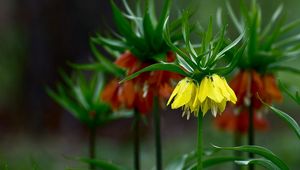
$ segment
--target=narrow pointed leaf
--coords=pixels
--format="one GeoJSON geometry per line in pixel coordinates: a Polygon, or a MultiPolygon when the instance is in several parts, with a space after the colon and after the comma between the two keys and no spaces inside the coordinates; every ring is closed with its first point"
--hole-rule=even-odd
{"type": "Polygon", "coordinates": [[[109,38],[105,38],[99,35],[96,37],[91,38],[91,41],[96,44],[109,47],[111,49],[113,49],[118,51],[123,52],[130,47],[124,42],[119,40],[109,38]]]}
{"type": "Polygon", "coordinates": [[[252,153],[259,155],[269,160],[277,166],[283,170],[287,170],[289,169],[285,163],[280,159],[272,152],[269,150],[265,148],[260,146],[251,145],[243,145],[245,146],[231,147],[226,147],[212,146],[214,147],[221,150],[227,150],[236,151],[252,153]]]}
{"type": "Polygon", "coordinates": [[[168,71],[172,72],[177,73],[184,76],[189,76],[189,74],[187,73],[181,68],[175,64],[171,63],[157,63],[144,68],[130,75],[123,79],[120,83],[124,82],[125,81],[130,80],[136,77],[142,73],[144,72],[155,71],[168,71]]]}
{"type": "Polygon", "coordinates": [[[300,141],[300,128],[297,122],[290,116],[286,113],[264,102],[260,99],[264,105],[265,105],[271,110],[281,119],[294,131],[299,139],[300,141]]]}
{"type": "Polygon", "coordinates": [[[233,71],[236,67],[239,61],[243,54],[246,47],[246,44],[248,43],[244,43],[242,47],[240,47],[238,51],[237,51],[233,57],[232,61],[226,66],[224,67],[214,69],[215,73],[222,75],[226,75],[233,71]]]}
{"type": "Polygon", "coordinates": [[[268,34],[272,27],[279,17],[282,12],[283,8],[283,4],[279,5],[275,12],[274,12],[272,17],[268,24],[265,28],[262,34],[262,37],[264,37],[268,34]]]}
{"type": "Polygon", "coordinates": [[[268,160],[264,159],[252,159],[250,160],[245,160],[235,161],[236,164],[241,165],[247,166],[251,164],[259,165],[265,167],[266,169],[273,170],[280,170],[278,166],[275,165],[275,164],[268,160]]]}
{"type": "Polygon", "coordinates": [[[237,45],[242,39],[244,37],[244,33],[241,34],[241,35],[230,44],[224,48],[221,52],[218,53],[216,59],[217,57],[217,59],[229,50],[237,45]]]}
{"type": "Polygon", "coordinates": [[[98,71],[103,71],[107,69],[102,65],[103,64],[97,63],[85,64],[69,63],[70,66],[75,69],[82,70],[98,71]]]}
{"type": "Polygon", "coordinates": [[[282,90],[292,99],[299,105],[300,105],[300,98],[298,90],[294,96],[288,89],[287,86],[280,81],[279,82],[279,86],[281,90],[282,90]]]}
{"type": "Polygon", "coordinates": [[[80,161],[87,163],[92,164],[97,167],[102,169],[109,170],[127,170],[127,168],[121,167],[110,162],[108,162],[104,160],[98,160],[86,158],[80,158],[80,161]]]}
{"type": "Polygon", "coordinates": [[[125,73],[125,71],[118,67],[113,63],[103,56],[93,44],[91,42],[91,47],[92,51],[95,56],[102,64],[105,69],[111,73],[118,77],[122,77],[125,73]]]}
{"type": "Polygon", "coordinates": [[[168,20],[168,18],[170,10],[171,4],[171,0],[165,0],[164,3],[162,11],[156,28],[154,38],[155,36],[155,44],[156,42],[159,47],[163,41],[163,38],[161,36],[163,31],[164,25],[166,20],[168,20]]]}
{"type": "Polygon", "coordinates": [[[241,33],[243,32],[243,28],[242,25],[238,20],[236,16],[233,11],[233,10],[229,2],[230,1],[226,1],[226,6],[228,10],[230,16],[238,31],[241,33]]]}
{"type": "Polygon", "coordinates": [[[238,160],[242,160],[242,158],[238,157],[217,157],[213,158],[205,159],[203,162],[203,167],[206,168],[221,164],[231,162],[238,160]]]}
{"type": "Polygon", "coordinates": [[[270,66],[269,69],[275,71],[283,71],[296,74],[300,74],[300,69],[295,68],[287,66],[278,66],[280,65],[276,66],[277,65],[273,66],[270,66]]]}

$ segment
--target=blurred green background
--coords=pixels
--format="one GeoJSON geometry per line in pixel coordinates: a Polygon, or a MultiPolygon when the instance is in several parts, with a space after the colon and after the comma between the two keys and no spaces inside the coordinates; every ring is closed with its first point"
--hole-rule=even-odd
{"type": "MultiPolygon", "coordinates": [[[[66,65],[66,61],[79,62],[86,62],[92,59],[88,44],[89,37],[96,32],[107,33],[114,28],[111,18],[110,2],[105,0],[91,0],[87,1],[73,0],[0,0],[0,169],[7,164],[10,170],[23,170],[32,169],[32,164],[36,164],[43,170],[58,170],[67,168],[84,169],[87,165],[73,161],[71,157],[83,156],[87,155],[87,129],[83,126],[68,113],[62,109],[47,96],[44,89],[46,85],[52,86],[59,80],[58,69],[61,68],[70,72],[70,68],[66,65]]],[[[181,118],[181,113],[166,109],[161,111],[164,163],[165,165],[176,158],[181,154],[192,151],[196,143],[196,119],[188,120],[181,118]]],[[[99,128],[97,153],[99,158],[110,160],[132,168],[131,120],[119,120],[99,128]]],[[[300,142],[294,134],[284,123],[270,112],[267,117],[270,121],[269,131],[258,133],[257,143],[270,149],[287,163],[291,169],[298,169],[300,164],[300,142]]],[[[174,0],[172,11],[174,17],[181,10],[191,5],[199,8],[194,20],[206,26],[211,15],[215,19],[216,10],[224,5],[224,0],[196,0],[192,1],[180,0],[174,0]]],[[[300,15],[300,0],[265,0],[260,2],[263,12],[263,18],[267,21],[279,4],[283,2],[288,20],[298,19],[300,15]]],[[[143,127],[142,164],[142,169],[148,170],[154,166],[154,149],[153,130],[150,119],[149,125],[143,127]]],[[[208,149],[211,143],[222,146],[232,145],[232,135],[218,131],[212,124],[212,116],[205,116],[205,142],[208,149]]],[[[300,123],[299,107],[285,95],[285,101],[277,106],[287,112],[300,123]]],[[[280,72],[279,78],[290,86],[300,89],[300,76],[280,72]]],[[[285,64],[300,67],[300,59],[285,64]]],[[[232,1],[233,6],[238,12],[239,0],[232,1]]],[[[230,169],[230,163],[226,167],[222,166],[211,169],[230,169]]],[[[156,0],[158,8],[162,3],[156,0]]],[[[131,5],[135,5],[134,0],[130,0],[131,5]]],[[[121,1],[116,1],[122,8],[121,1]]],[[[233,25],[229,24],[229,28],[233,28],[233,25]]],[[[219,154],[229,154],[224,152],[219,154]]]]}

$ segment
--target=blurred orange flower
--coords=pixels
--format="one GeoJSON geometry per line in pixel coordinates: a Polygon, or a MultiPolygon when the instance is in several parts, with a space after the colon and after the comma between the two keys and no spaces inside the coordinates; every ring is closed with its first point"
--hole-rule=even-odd
{"type": "Polygon", "coordinates": [[[254,109],[260,109],[262,106],[262,104],[257,96],[257,93],[261,98],[261,99],[267,103],[271,103],[274,101],[278,101],[278,102],[282,100],[282,95],[277,85],[273,74],[265,74],[263,75],[253,70],[249,71],[248,70],[244,70],[242,71],[241,71],[234,77],[230,83],[230,85],[235,92],[237,96],[238,100],[237,102],[237,106],[247,106],[251,103],[254,109]]]}
{"type": "MultiPolygon", "coordinates": [[[[101,96],[102,99],[107,102],[110,103],[113,109],[118,109],[122,107],[129,109],[136,109],[142,114],[148,113],[152,110],[153,102],[153,97],[157,96],[160,102],[160,103],[164,102],[170,95],[173,90],[173,81],[181,78],[181,76],[177,74],[171,72],[165,71],[155,71],[151,72],[146,72],[141,74],[136,78],[132,80],[127,81],[121,84],[120,85],[117,79],[111,80],[106,86],[101,96]]],[[[129,75],[153,63],[149,62],[145,62],[141,61],[130,52],[126,50],[115,62],[115,64],[122,68],[126,69],[127,73],[125,74],[129,75]]],[[[168,52],[166,55],[166,61],[171,62],[175,60],[175,54],[172,52],[168,52]]]]}
{"type": "Polygon", "coordinates": [[[225,110],[223,114],[215,120],[215,125],[221,129],[231,131],[242,133],[246,133],[248,129],[249,125],[249,117],[247,109],[251,103],[254,113],[254,125],[255,129],[260,130],[265,130],[268,126],[267,120],[263,118],[263,115],[257,114],[263,109],[263,105],[257,95],[264,101],[270,104],[275,101],[280,102],[282,99],[282,95],[277,85],[273,74],[261,74],[253,70],[242,70],[235,76],[230,83],[230,85],[235,92],[238,100],[235,106],[232,106],[225,110]],[[239,111],[235,113],[234,109],[239,111]]]}
{"type": "MultiPolygon", "coordinates": [[[[236,132],[240,134],[244,134],[247,133],[249,126],[249,117],[248,113],[247,108],[242,109],[239,113],[235,113],[234,110],[233,106],[226,108],[226,110],[222,113],[223,114],[215,119],[214,118],[214,123],[219,129],[231,132],[236,132]]],[[[255,112],[254,113],[254,128],[257,130],[262,131],[268,129],[269,124],[268,123],[266,119],[261,115],[255,112]]]]}

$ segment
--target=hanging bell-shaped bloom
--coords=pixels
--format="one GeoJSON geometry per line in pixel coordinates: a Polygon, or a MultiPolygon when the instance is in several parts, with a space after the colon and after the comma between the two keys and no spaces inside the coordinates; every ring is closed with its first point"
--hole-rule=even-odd
{"type": "Polygon", "coordinates": [[[178,83],[171,96],[167,104],[169,105],[174,97],[174,99],[171,105],[171,109],[176,109],[182,106],[184,110],[183,115],[187,115],[189,119],[191,111],[197,117],[200,109],[204,116],[209,109],[214,116],[224,111],[226,107],[226,103],[229,101],[236,104],[237,99],[234,92],[228,85],[226,81],[223,77],[218,76],[216,73],[211,76],[206,76],[201,80],[200,84],[195,83],[195,81],[190,78],[185,78],[178,83]]]}

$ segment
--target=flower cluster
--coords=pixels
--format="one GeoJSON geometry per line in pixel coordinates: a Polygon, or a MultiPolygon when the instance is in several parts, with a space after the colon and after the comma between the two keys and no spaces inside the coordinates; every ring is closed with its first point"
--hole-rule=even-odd
{"type": "Polygon", "coordinates": [[[243,106],[247,106],[251,103],[252,107],[257,110],[261,108],[262,104],[259,98],[257,97],[259,97],[264,101],[268,103],[272,103],[274,101],[281,101],[282,99],[282,95],[277,85],[273,74],[263,74],[265,75],[260,74],[254,70],[242,70],[231,80],[230,85],[236,93],[238,97],[237,106],[241,107],[243,106]]]}
{"type": "MultiPolygon", "coordinates": [[[[281,66],[282,62],[299,56],[298,44],[294,42],[297,42],[293,34],[287,35],[287,33],[299,26],[298,21],[285,24],[285,19],[283,15],[281,15],[283,7],[281,4],[274,13],[269,23],[265,24],[262,23],[263,19],[262,18],[260,6],[254,0],[250,8],[246,7],[244,3],[241,3],[242,14],[240,21],[235,15],[229,3],[226,4],[231,18],[234,22],[238,32],[242,32],[245,30],[249,39],[243,39],[247,44],[246,50],[237,66],[239,70],[230,83],[230,85],[236,93],[238,100],[235,108],[231,107],[227,112],[233,116],[238,116],[234,119],[243,118],[238,114],[247,113],[250,106],[254,112],[254,122],[257,118],[266,124],[267,120],[261,114],[264,110],[264,106],[260,100],[260,99],[266,103],[271,104],[274,102],[280,102],[282,99],[282,95],[276,83],[275,76],[274,77],[275,71],[292,71],[296,69],[286,66],[281,66]]],[[[216,124],[222,129],[224,126],[223,118],[217,118],[221,120],[216,120],[216,124]]],[[[256,129],[262,129],[254,123],[256,129]]],[[[234,123],[239,121],[230,121],[234,123]]],[[[227,124],[231,124],[229,120],[227,124]]],[[[238,128],[236,131],[240,131],[238,128]]]]}
{"type": "Polygon", "coordinates": [[[184,108],[183,116],[186,115],[188,120],[190,116],[190,113],[194,113],[195,116],[198,116],[199,108],[204,116],[209,109],[216,118],[217,113],[220,113],[224,111],[226,106],[227,100],[235,104],[237,100],[236,96],[233,91],[228,85],[226,81],[223,77],[218,76],[216,73],[211,76],[206,76],[201,80],[200,85],[193,80],[189,78],[185,78],[178,83],[171,96],[167,104],[168,106],[174,97],[174,100],[171,106],[172,109],[176,109],[180,107],[184,108]]]}
{"type": "MultiPolygon", "coordinates": [[[[127,81],[121,84],[120,84],[118,79],[114,79],[109,82],[106,86],[101,96],[103,100],[111,104],[114,110],[115,109],[125,108],[130,109],[136,109],[140,113],[145,114],[150,112],[152,108],[153,104],[153,99],[156,95],[161,102],[161,103],[169,97],[173,89],[173,81],[182,77],[177,74],[171,72],[165,71],[154,71],[141,74],[136,79],[127,81]]],[[[134,56],[131,52],[127,51],[118,58],[115,62],[116,65],[126,70],[128,76],[129,75],[151,64],[149,63],[140,61],[137,57],[134,56]]],[[[174,61],[175,57],[173,52],[168,52],[166,57],[168,62],[174,61]]]]}

